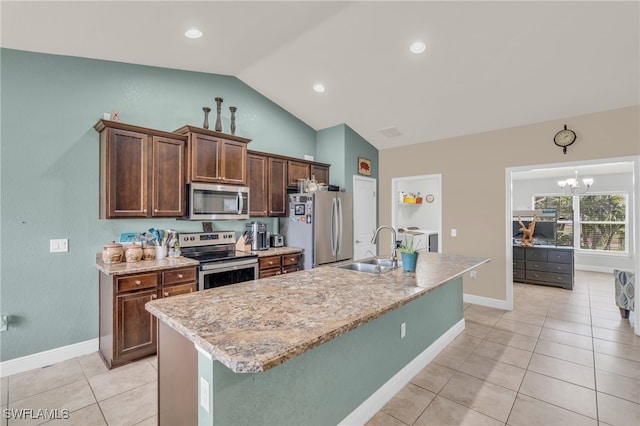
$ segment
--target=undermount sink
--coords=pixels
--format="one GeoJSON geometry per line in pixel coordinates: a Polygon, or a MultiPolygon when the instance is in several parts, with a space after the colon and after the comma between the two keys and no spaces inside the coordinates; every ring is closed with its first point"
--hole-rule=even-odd
{"type": "MultiPolygon", "coordinates": [[[[368,259],[364,260],[361,260],[351,263],[339,266],[337,266],[338,268],[351,270],[375,274],[388,272],[394,269],[391,260],[387,259],[368,259]]],[[[398,266],[401,264],[398,262],[398,266]]]]}

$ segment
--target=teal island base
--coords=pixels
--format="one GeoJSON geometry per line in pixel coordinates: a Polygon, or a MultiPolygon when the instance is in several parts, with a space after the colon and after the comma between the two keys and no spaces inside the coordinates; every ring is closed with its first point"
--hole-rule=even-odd
{"type": "Polygon", "coordinates": [[[264,372],[254,373],[235,373],[202,350],[195,350],[194,344],[159,320],[159,424],[195,424],[196,415],[198,425],[300,425],[363,424],[464,329],[463,310],[462,277],[457,277],[420,297],[353,330],[264,372]],[[402,328],[406,333],[401,337],[402,328]]]}

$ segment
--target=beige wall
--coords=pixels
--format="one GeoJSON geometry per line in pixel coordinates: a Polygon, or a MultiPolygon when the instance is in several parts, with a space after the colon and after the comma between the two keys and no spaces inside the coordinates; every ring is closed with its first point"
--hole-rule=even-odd
{"type": "MultiPolygon", "coordinates": [[[[478,279],[473,281],[464,278],[464,293],[506,301],[506,272],[505,242],[508,237],[505,230],[506,189],[505,172],[506,168],[640,155],[640,106],[625,108],[495,131],[418,144],[380,151],[379,195],[380,211],[380,224],[391,224],[391,178],[442,173],[443,232],[442,241],[443,252],[488,257],[492,261],[478,269],[478,279]],[[565,155],[553,142],[553,135],[566,124],[577,133],[577,139],[565,155]],[[457,228],[457,238],[450,237],[450,228],[457,228]]],[[[389,246],[389,239],[378,244],[381,249],[389,246]]]]}

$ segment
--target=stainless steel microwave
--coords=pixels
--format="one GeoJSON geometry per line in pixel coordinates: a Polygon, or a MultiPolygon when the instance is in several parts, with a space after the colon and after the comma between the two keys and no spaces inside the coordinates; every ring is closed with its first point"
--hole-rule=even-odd
{"type": "Polygon", "coordinates": [[[188,196],[187,203],[188,219],[194,220],[249,219],[249,187],[192,182],[194,183],[188,184],[188,196]]]}

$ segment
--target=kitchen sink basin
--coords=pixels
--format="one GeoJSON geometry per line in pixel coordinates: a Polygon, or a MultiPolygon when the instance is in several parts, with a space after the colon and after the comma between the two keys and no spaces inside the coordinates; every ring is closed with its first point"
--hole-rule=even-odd
{"type": "Polygon", "coordinates": [[[390,260],[388,259],[379,259],[379,269],[376,259],[368,259],[366,260],[358,261],[351,263],[343,265],[336,267],[343,269],[354,270],[354,271],[370,273],[374,274],[388,272],[394,269],[390,260]]]}

